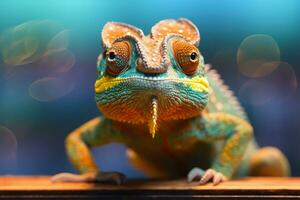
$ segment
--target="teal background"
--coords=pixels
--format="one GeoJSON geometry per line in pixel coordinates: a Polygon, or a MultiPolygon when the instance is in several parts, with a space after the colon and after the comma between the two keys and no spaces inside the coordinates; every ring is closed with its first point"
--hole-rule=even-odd
{"type": "MultiPolygon", "coordinates": [[[[52,101],[38,101],[29,95],[28,89],[35,80],[48,76],[53,76],[52,72],[35,63],[31,63],[19,66],[10,66],[5,63],[2,56],[0,60],[0,125],[9,129],[16,139],[12,144],[5,144],[4,136],[0,136],[0,151],[0,174],[52,174],[63,171],[73,171],[64,153],[64,138],[71,131],[86,121],[100,114],[94,103],[93,88],[95,77],[96,59],[101,50],[100,33],[103,26],[107,21],[119,21],[131,24],[143,29],[146,34],[156,22],[163,19],[184,17],[189,19],[197,25],[201,34],[200,50],[205,58],[206,63],[210,63],[221,73],[224,80],[236,93],[248,113],[255,130],[255,135],[259,144],[263,146],[277,146],[285,152],[291,162],[293,175],[300,175],[300,161],[298,153],[300,152],[300,125],[298,124],[300,115],[299,98],[299,91],[297,87],[288,98],[283,95],[276,96],[276,100],[270,101],[258,105],[250,103],[239,92],[240,87],[248,78],[239,73],[236,62],[236,53],[241,43],[247,36],[255,34],[265,34],[274,38],[281,50],[281,60],[288,63],[293,68],[296,78],[300,75],[299,60],[300,45],[299,41],[300,1],[294,0],[243,0],[217,0],[193,1],[189,0],[175,1],[120,1],[114,0],[100,1],[56,0],[33,1],[1,0],[0,5],[0,32],[23,23],[34,20],[51,20],[70,31],[68,48],[72,52],[76,59],[75,65],[67,72],[59,75],[64,81],[74,83],[72,90],[65,95],[52,101]],[[7,78],[8,71],[12,74],[7,78]]],[[[115,144],[93,150],[98,163],[103,170],[117,170],[125,173],[130,177],[139,177],[143,175],[132,168],[125,158],[125,146],[115,144]]],[[[290,77],[283,77],[278,81],[284,81],[290,77]]]]}

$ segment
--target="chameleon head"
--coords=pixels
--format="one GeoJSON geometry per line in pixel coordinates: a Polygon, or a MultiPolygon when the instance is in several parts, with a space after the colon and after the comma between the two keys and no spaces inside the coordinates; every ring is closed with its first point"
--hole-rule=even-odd
{"type": "Polygon", "coordinates": [[[164,20],[155,25],[152,29],[150,35],[145,36],[141,30],[132,26],[120,23],[110,22],[105,25],[102,32],[102,40],[105,51],[99,56],[97,68],[98,73],[95,85],[95,98],[98,106],[102,113],[108,118],[127,123],[147,123],[149,127],[149,132],[154,136],[160,122],[166,120],[174,120],[191,118],[200,115],[207,103],[209,86],[204,68],[204,61],[197,47],[200,39],[199,33],[196,27],[189,21],[185,19],[177,20],[164,20]]]}

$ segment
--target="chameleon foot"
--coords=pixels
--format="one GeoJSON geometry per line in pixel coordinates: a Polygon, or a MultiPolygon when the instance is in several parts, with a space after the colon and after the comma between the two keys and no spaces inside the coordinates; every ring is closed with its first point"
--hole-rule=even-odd
{"type": "Polygon", "coordinates": [[[78,174],[66,173],[61,173],[54,175],[51,179],[52,182],[111,182],[115,183],[119,185],[125,182],[126,176],[121,173],[117,172],[100,172],[95,173],[78,174]]]}
{"type": "Polygon", "coordinates": [[[212,169],[209,169],[204,172],[202,169],[198,168],[194,168],[189,172],[188,177],[188,182],[191,182],[196,179],[200,179],[199,182],[200,185],[203,185],[207,183],[212,180],[213,184],[216,185],[226,180],[226,178],[223,174],[212,169]]]}

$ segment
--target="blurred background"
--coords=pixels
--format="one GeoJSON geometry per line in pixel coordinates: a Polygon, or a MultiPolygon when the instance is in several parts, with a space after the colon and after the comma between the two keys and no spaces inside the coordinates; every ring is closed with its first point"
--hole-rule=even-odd
{"type": "MultiPolygon", "coordinates": [[[[200,50],[206,61],[219,71],[225,81],[235,93],[245,108],[254,127],[256,139],[261,146],[276,146],[286,154],[290,162],[294,176],[300,176],[300,126],[299,122],[300,112],[298,79],[300,75],[300,25],[300,1],[294,0],[241,0],[174,1],[121,1],[111,0],[103,1],[53,0],[33,1],[1,0],[0,5],[0,174],[52,174],[63,171],[75,172],[69,163],[64,150],[64,139],[68,133],[88,120],[100,115],[94,103],[93,88],[96,72],[96,59],[101,50],[100,33],[103,26],[107,21],[120,21],[142,28],[146,34],[154,24],[163,19],[185,17],[197,24],[201,34],[200,50]]],[[[103,170],[116,170],[124,173],[131,178],[142,177],[141,173],[132,168],[125,157],[125,146],[113,144],[93,150],[97,161],[103,170]]]]}

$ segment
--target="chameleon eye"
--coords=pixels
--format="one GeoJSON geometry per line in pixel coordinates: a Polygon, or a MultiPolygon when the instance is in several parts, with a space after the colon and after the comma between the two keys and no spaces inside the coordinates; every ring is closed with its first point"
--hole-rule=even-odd
{"type": "Polygon", "coordinates": [[[113,62],[114,61],[116,56],[114,51],[110,51],[112,52],[109,52],[108,56],[108,60],[111,62],[113,62]]]}
{"type": "Polygon", "coordinates": [[[130,43],[126,41],[121,41],[123,42],[117,42],[112,45],[112,47],[107,50],[106,54],[106,58],[107,68],[106,70],[108,74],[113,75],[115,76],[119,74],[129,66],[129,64],[131,53],[131,47],[130,43]]]}
{"type": "Polygon", "coordinates": [[[175,40],[172,44],[173,53],[176,61],[177,63],[185,74],[189,75],[193,75],[198,69],[199,63],[199,52],[197,48],[193,45],[189,43],[182,40],[175,40]]]}

